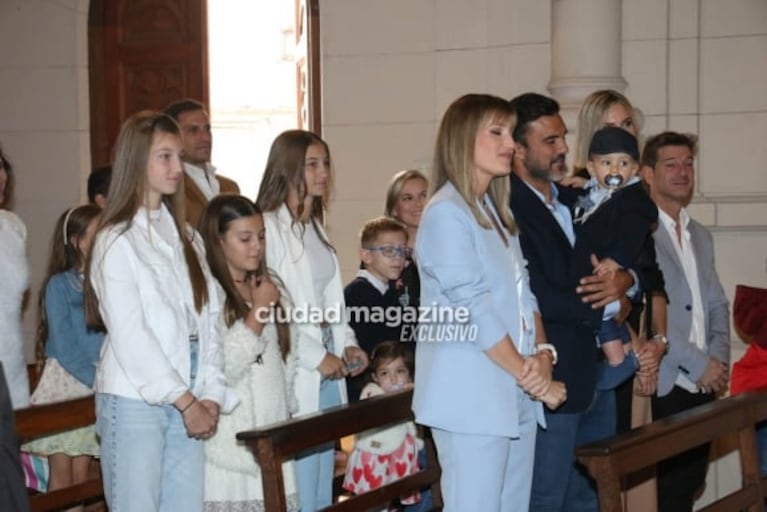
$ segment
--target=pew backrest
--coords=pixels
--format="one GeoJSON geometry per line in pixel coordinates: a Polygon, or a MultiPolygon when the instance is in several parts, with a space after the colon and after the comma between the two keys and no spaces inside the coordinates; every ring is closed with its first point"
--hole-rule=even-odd
{"type": "MultiPolygon", "coordinates": [[[[283,461],[291,459],[301,451],[373,428],[377,428],[404,421],[413,421],[413,414],[411,409],[412,391],[403,392],[370,398],[351,405],[344,405],[256,430],[238,433],[237,437],[249,446],[261,468],[266,509],[275,512],[284,512],[287,508],[281,465],[283,461]]],[[[370,492],[351,497],[322,510],[336,512],[365,510],[384,507],[392,500],[416,490],[431,487],[435,508],[441,507],[441,496],[439,486],[440,470],[431,436],[427,432],[424,440],[427,453],[427,467],[419,472],[370,492]]]]}

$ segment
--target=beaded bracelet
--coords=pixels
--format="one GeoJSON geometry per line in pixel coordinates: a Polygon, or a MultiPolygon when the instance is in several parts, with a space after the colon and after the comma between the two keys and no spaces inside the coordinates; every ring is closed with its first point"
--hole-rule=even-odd
{"type": "Polygon", "coordinates": [[[180,414],[184,415],[183,414],[196,402],[197,402],[197,399],[198,398],[194,397],[193,398],[184,408],[179,410],[180,414]]]}

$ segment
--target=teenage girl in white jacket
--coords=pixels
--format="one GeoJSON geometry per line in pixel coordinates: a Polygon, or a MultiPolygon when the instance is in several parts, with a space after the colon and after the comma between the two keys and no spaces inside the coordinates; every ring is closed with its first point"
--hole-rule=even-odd
{"type": "Polygon", "coordinates": [[[163,114],[143,110],[126,120],[117,139],[113,175],[101,226],[97,232],[86,275],[86,313],[91,324],[102,324],[106,331],[95,383],[98,432],[101,438],[101,463],[106,497],[110,510],[146,512],[151,511],[202,511],[203,496],[204,441],[215,432],[219,410],[232,408],[234,398],[227,400],[216,321],[220,310],[214,281],[206,264],[200,236],[184,223],[180,133],[175,121],[163,114]]]}

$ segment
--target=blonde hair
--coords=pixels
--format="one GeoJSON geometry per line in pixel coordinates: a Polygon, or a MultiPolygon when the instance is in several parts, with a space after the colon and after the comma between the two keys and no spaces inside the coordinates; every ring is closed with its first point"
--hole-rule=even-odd
{"type": "Polygon", "coordinates": [[[425,175],[420,170],[413,169],[399,171],[395,174],[387,188],[385,208],[384,214],[388,217],[396,218],[393,211],[398,201],[405,183],[416,178],[424,181],[428,189],[429,182],[425,175]]]}
{"type": "MultiPolygon", "coordinates": [[[[624,106],[631,115],[637,129],[637,135],[641,130],[641,118],[640,114],[623,94],[611,89],[597,90],[585,98],[579,111],[577,122],[575,147],[573,164],[575,170],[584,169],[589,158],[589,146],[594,133],[604,126],[603,119],[609,108],[616,104],[624,106]]],[[[637,137],[641,150],[641,140],[637,137]]]]}
{"type": "MultiPolygon", "coordinates": [[[[468,94],[457,99],[447,109],[440,124],[436,141],[433,165],[434,185],[436,191],[447,182],[453,184],[472,212],[478,224],[487,229],[492,229],[491,224],[478,208],[474,189],[475,161],[474,153],[477,134],[485,126],[493,122],[508,123],[511,133],[515,127],[516,117],[513,109],[508,101],[502,98],[486,94],[468,94]]],[[[499,176],[492,179],[488,188],[488,194],[504,226],[512,233],[516,233],[516,226],[509,207],[510,183],[508,176],[499,176]]]]}

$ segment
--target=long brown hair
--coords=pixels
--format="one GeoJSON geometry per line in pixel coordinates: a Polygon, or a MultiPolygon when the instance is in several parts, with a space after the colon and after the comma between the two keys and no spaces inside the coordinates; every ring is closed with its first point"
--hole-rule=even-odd
{"type": "Polygon", "coordinates": [[[0,208],[8,210],[12,210],[14,197],[15,185],[15,180],[13,168],[11,163],[3,152],[2,148],[0,146],[0,164],[5,170],[7,178],[5,189],[2,195],[0,195],[0,208]]]}
{"type": "MultiPolygon", "coordinates": [[[[112,176],[106,204],[97,237],[106,229],[121,224],[121,234],[131,227],[133,219],[140,207],[145,204],[148,193],[148,182],[147,173],[149,152],[154,138],[161,134],[168,134],[180,137],[180,130],[176,122],[166,114],[153,111],[140,111],[127,119],[122,126],[116,142],[112,176]]],[[[170,195],[163,195],[161,199],[172,215],[177,231],[182,242],[184,255],[194,296],[195,309],[199,313],[208,301],[208,290],[201,264],[191,243],[192,230],[186,230],[183,179],[176,192],[170,195]]],[[[104,328],[98,309],[98,299],[90,283],[90,273],[93,263],[89,257],[86,265],[85,286],[85,310],[89,325],[104,328]]]]}
{"type": "MultiPolygon", "coordinates": [[[[199,225],[201,234],[205,245],[207,261],[213,275],[220,283],[226,295],[223,312],[225,324],[230,328],[236,320],[245,318],[250,311],[250,307],[237,289],[231,275],[221,242],[222,238],[229,229],[232,222],[236,220],[261,214],[253,202],[244,196],[227,194],[215,197],[207,205],[202,214],[199,225]]],[[[277,330],[280,349],[283,360],[285,361],[290,350],[290,334],[289,325],[284,322],[277,321],[275,325],[277,330]]],[[[259,267],[254,273],[258,275],[265,275],[268,271],[266,267],[265,258],[262,257],[259,267]]],[[[275,306],[275,318],[280,319],[288,317],[280,313],[281,305],[279,301],[275,306]]],[[[279,286],[280,281],[276,275],[269,271],[269,277],[279,286]]]]}
{"type": "MultiPolygon", "coordinates": [[[[257,208],[263,212],[271,212],[278,209],[287,202],[290,191],[295,191],[299,201],[296,213],[291,211],[294,225],[304,214],[304,201],[307,196],[307,188],[305,178],[305,162],[307,149],[312,145],[317,144],[323,146],[330,160],[330,151],[326,142],[316,134],[303,130],[288,130],[276,137],[271,146],[266,166],[256,200],[257,208]]],[[[319,237],[328,248],[332,250],[332,246],[321,233],[317,226],[324,224],[326,210],[329,198],[329,191],[332,187],[333,175],[332,164],[327,189],[324,197],[315,197],[312,202],[310,214],[311,222],[319,237]]]]}
{"type": "MultiPolygon", "coordinates": [[[[513,133],[516,122],[516,116],[509,102],[502,98],[485,94],[467,94],[457,99],[449,106],[440,123],[436,142],[433,165],[434,189],[439,190],[447,181],[453,185],[470,208],[475,219],[484,229],[492,229],[491,224],[479,210],[474,189],[474,153],[477,135],[482,128],[492,122],[507,123],[513,133]]],[[[492,179],[487,191],[502,223],[512,233],[516,233],[516,225],[509,209],[510,181],[507,176],[500,176],[492,179]]]]}
{"type": "Polygon", "coordinates": [[[101,209],[95,205],[90,204],[68,209],[60,215],[56,223],[50,245],[50,250],[47,271],[38,295],[38,309],[39,315],[35,346],[36,364],[41,368],[45,360],[45,346],[49,332],[45,304],[46,292],[49,281],[54,275],[74,269],[80,269],[84,264],[88,255],[80,252],[79,243],[85,235],[89,224],[100,215],[101,209]]]}

